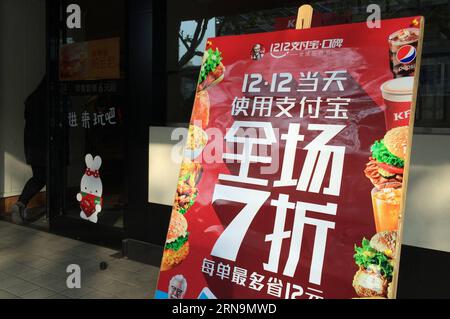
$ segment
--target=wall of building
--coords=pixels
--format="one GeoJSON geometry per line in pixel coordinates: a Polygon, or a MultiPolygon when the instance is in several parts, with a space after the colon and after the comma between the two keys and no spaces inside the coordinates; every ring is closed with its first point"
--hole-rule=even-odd
{"type": "MultiPolygon", "coordinates": [[[[184,142],[179,143],[183,138],[174,133],[174,139],[171,138],[173,130],[178,129],[174,127],[163,127],[151,126],[150,131],[149,142],[150,140],[149,151],[149,202],[152,203],[170,206],[173,204],[182,158],[182,154],[184,147],[184,142]]],[[[183,133],[187,134],[186,129],[183,133]]]]}
{"type": "Polygon", "coordinates": [[[20,193],[26,181],[31,175],[31,170],[25,163],[23,144],[24,112],[24,101],[28,95],[37,86],[45,72],[45,0],[1,0],[0,5],[0,197],[14,196],[20,193]]]}
{"type": "Polygon", "coordinates": [[[404,226],[404,243],[413,246],[450,252],[450,135],[428,135],[414,134],[410,173],[409,177],[408,190],[404,226]]]}

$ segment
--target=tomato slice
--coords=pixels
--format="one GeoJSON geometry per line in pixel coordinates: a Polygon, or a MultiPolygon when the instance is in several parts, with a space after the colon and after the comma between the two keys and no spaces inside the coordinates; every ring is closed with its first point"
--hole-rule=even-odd
{"type": "Polygon", "coordinates": [[[378,162],[377,165],[382,169],[391,173],[396,174],[403,174],[404,170],[405,169],[397,167],[384,163],[382,163],[378,162]]]}

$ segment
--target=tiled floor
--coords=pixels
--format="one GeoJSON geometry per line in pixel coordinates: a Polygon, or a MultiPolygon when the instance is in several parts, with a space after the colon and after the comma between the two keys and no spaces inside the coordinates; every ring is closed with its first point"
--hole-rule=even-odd
{"type": "Polygon", "coordinates": [[[139,299],[152,298],[158,275],[158,268],[122,258],[117,258],[117,251],[89,244],[24,227],[0,221],[0,299],[11,298],[40,299],[81,299],[90,298],[94,299],[125,298],[139,299]],[[81,269],[81,289],[68,289],[66,282],[68,275],[66,269],[69,264],[78,264],[81,269]],[[106,270],[100,270],[99,264],[103,261],[107,262],[108,266],[106,270]]]}

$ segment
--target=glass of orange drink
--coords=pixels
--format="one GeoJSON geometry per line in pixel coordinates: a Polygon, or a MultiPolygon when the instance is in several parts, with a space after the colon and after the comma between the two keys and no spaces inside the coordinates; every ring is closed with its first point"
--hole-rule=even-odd
{"type": "Polygon", "coordinates": [[[394,231],[398,230],[399,221],[400,217],[400,208],[402,197],[402,188],[398,187],[398,183],[394,183],[390,184],[388,183],[384,185],[382,189],[374,188],[371,193],[376,229],[377,233],[384,231],[394,231]]]}

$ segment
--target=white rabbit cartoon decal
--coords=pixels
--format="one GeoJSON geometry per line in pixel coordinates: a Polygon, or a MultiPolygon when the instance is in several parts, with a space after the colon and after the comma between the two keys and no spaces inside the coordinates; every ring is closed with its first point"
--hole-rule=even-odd
{"type": "Polygon", "coordinates": [[[76,198],[80,204],[81,212],[80,217],[96,224],[98,220],[98,213],[101,212],[103,205],[103,197],[102,199],[103,187],[99,171],[102,164],[102,161],[100,156],[93,157],[90,153],[85,156],[86,170],[81,180],[80,189],[80,193],[78,193],[76,198]]]}

